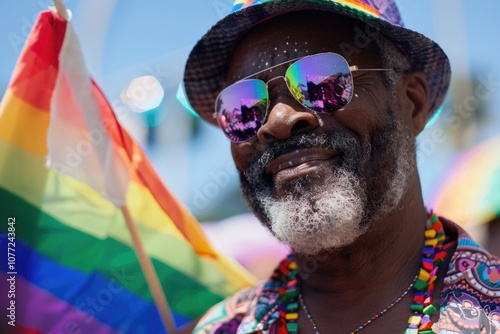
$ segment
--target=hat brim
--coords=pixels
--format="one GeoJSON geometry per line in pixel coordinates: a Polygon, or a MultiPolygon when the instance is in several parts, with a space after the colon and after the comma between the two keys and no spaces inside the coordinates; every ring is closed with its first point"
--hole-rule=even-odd
{"type": "Polygon", "coordinates": [[[245,8],[228,15],[213,26],[194,47],[189,56],[185,67],[184,82],[185,91],[192,108],[206,121],[217,126],[217,121],[213,117],[215,100],[218,94],[226,85],[227,69],[231,48],[243,34],[260,22],[270,17],[295,11],[308,10],[316,10],[334,13],[354,18],[366,23],[377,24],[380,28],[380,33],[402,50],[412,65],[413,70],[422,72],[426,75],[430,90],[430,116],[437,110],[443,101],[449,85],[451,71],[448,58],[439,45],[422,34],[394,24],[351,7],[333,2],[328,3],[309,0],[297,2],[289,0],[263,3],[245,8]]]}

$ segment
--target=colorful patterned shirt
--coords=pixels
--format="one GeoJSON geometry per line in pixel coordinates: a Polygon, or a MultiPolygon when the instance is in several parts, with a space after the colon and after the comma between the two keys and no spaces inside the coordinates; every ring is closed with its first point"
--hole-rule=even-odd
{"type": "MultiPolygon", "coordinates": [[[[447,241],[448,246],[458,244],[449,265],[440,297],[440,319],[432,328],[436,333],[445,334],[500,334],[500,259],[492,255],[472,240],[470,236],[459,226],[445,219],[440,218],[447,231],[454,235],[458,235],[458,239],[447,241]]],[[[242,290],[235,295],[214,306],[200,321],[193,333],[200,334],[272,334],[277,333],[279,314],[276,307],[278,291],[263,282],[256,286],[242,290]]]]}

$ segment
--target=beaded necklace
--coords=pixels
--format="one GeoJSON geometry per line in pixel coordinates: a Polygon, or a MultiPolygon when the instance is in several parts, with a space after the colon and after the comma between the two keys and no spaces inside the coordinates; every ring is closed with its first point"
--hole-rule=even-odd
{"type": "MultiPolygon", "coordinates": [[[[430,210],[426,224],[425,241],[422,253],[422,265],[416,277],[402,295],[398,297],[395,301],[350,333],[356,334],[391,309],[405,297],[413,287],[414,291],[413,300],[410,309],[412,314],[408,321],[408,326],[404,334],[436,334],[431,328],[433,324],[430,318],[437,308],[432,304],[432,296],[434,289],[434,284],[439,269],[444,262],[446,255],[443,246],[445,235],[443,225],[434,213],[430,210]]],[[[272,280],[279,285],[278,307],[280,318],[278,334],[299,334],[298,319],[299,301],[302,306],[307,317],[314,329],[316,334],[320,334],[318,327],[306,306],[298,287],[297,264],[292,254],[283,260],[273,274],[272,280]]]]}

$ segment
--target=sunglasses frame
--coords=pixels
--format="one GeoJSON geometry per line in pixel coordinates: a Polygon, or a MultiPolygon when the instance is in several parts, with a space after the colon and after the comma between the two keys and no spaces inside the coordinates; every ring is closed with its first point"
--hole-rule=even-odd
{"type": "MultiPolygon", "coordinates": [[[[211,116],[216,119],[222,130],[220,122],[219,112],[217,109],[217,101],[219,101],[219,97],[228,89],[244,81],[255,80],[262,82],[266,87],[268,97],[266,107],[265,114],[263,119],[264,121],[260,127],[264,124],[268,114],[270,104],[269,100],[268,85],[271,81],[281,78],[283,78],[291,95],[293,96],[295,100],[308,110],[314,113],[328,114],[332,112],[323,112],[314,110],[309,107],[297,99],[290,87],[286,78],[289,68],[299,61],[308,58],[324,55],[334,55],[340,57],[347,65],[350,73],[358,71],[397,71],[394,69],[361,69],[356,65],[349,65],[348,61],[340,54],[332,52],[324,52],[295,58],[272,66],[245,77],[224,88],[217,96],[215,100],[214,112],[211,116]],[[286,64],[290,64],[286,70],[284,75],[274,77],[266,81],[254,78],[256,76],[284,65],[286,64]]],[[[256,134],[248,139],[240,141],[235,141],[228,137],[224,130],[223,133],[233,142],[240,143],[248,141],[254,138],[256,134]]],[[[344,108],[351,102],[353,94],[344,106],[336,111],[342,110],[344,108]]],[[[352,79],[352,91],[354,91],[354,80],[352,79]]]]}

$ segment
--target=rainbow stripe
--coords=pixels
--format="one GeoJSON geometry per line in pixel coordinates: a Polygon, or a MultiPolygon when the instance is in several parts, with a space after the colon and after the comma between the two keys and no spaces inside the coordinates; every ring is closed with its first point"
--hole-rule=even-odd
{"type": "Polygon", "coordinates": [[[254,0],[236,0],[233,4],[233,6],[231,12],[234,12],[243,8],[249,7],[250,6],[256,3],[261,3],[264,1],[254,0]]]}
{"type": "Polygon", "coordinates": [[[379,11],[371,6],[359,0],[330,0],[330,2],[335,3],[337,3],[350,8],[354,9],[359,12],[363,13],[369,16],[371,16],[375,18],[379,18],[381,15],[379,11]]]}
{"type": "MultiPolygon", "coordinates": [[[[338,6],[347,7],[346,10],[354,10],[359,13],[366,15],[370,17],[377,18],[381,17],[381,13],[376,9],[369,5],[359,0],[324,0],[322,1],[310,1],[312,2],[328,4],[329,3],[333,6],[338,6]]],[[[257,4],[262,4],[270,2],[280,2],[275,0],[235,0],[231,11],[232,13],[237,11],[257,4]]]]}
{"type": "MultiPolygon", "coordinates": [[[[50,11],[41,13],[25,45],[8,88],[0,104],[0,240],[1,254],[6,254],[8,231],[8,217],[15,218],[15,265],[13,270],[4,260],[0,261],[0,279],[3,283],[10,276],[9,272],[16,271],[16,328],[3,324],[10,333],[56,333],[81,330],[82,333],[165,333],[161,321],[132,246],[132,242],[120,209],[84,183],[46,168],[47,134],[51,119],[51,99],[57,86],[60,58],[69,24],[50,11]]],[[[148,255],[152,260],[178,325],[184,325],[201,315],[212,305],[243,287],[254,283],[254,279],[240,267],[214,251],[206,239],[197,221],[172,195],[164,186],[144,153],[117,121],[108,103],[99,88],[92,82],[92,96],[99,106],[100,117],[114,146],[126,160],[131,177],[126,194],[126,204],[136,222],[148,255]]],[[[0,290],[0,309],[5,310],[13,298],[8,298],[8,287],[2,283],[0,290]]]]}

